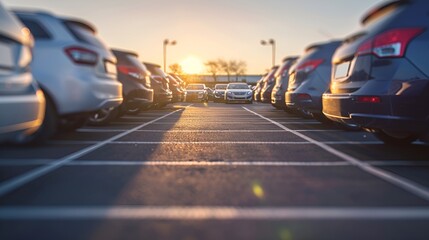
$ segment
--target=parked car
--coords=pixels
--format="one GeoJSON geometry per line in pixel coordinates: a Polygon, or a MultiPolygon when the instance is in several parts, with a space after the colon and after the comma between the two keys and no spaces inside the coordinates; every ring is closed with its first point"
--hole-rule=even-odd
{"type": "Polygon", "coordinates": [[[212,88],[208,87],[206,87],[206,89],[208,97],[208,101],[214,101],[214,90],[212,88]]]}
{"type": "Polygon", "coordinates": [[[341,41],[329,41],[331,42],[314,44],[308,47],[302,57],[298,59],[296,64],[289,70],[289,81],[286,93],[285,94],[285,102],[287,107],[293,110],[297,110],[305,115],[310,116],[318,120],[323,122],[327,120],[322,113],[322,94],[329,88],[331,75],[331,58],[337,48],[341,43],[341,41]]]}
{"type": "Polygon", "coordinates": [[[91,114],[101,109],[113,109],[122,103],[122,85],[116,78],[116,59],[109,49],[97,35],[95,27],[86,21],[61,17],[46,12],[21,10],[15,12],[18,17],[31,31],[35,39],[35,45],[33,51],[33,61],[30,67],[46,98],[46,116],[40,131],[33,135],[27,141],[37,141],[47,135],[52,135],[59,128],[63,130],[73,130],[83,125],[91,114]]]}
{"type": "Polygon", "coordinates": [[[213,93],[214,97],[213,101],[216,102],[224,102],[225,91],[227,86],[227,84],[216,84],[214,88],[214,92],[213,93]]]}
{"type": "Polygon", "coordinates": [[[226,104],[233,102],[245,102],[250,104],[254,102],[253,101],[252,91],[246,83],[229,83],[227,86],[225,93],[225,97],[224,99],[226,104]]]}
{"type": "Polygon", "coordinates": [[[142,64],[144,64],[151,74],[151,85],[154,91],[154,99],[152,107],[156,109],[158,109],[164,107],[170,103],[172,102],[172,98],[173,98],[172,92],[169,87],[169,84],[166,73],[161,69],[160,65],[145,62],[142,64]]]}
{"type": "Polygon", "coordinates": [[[208,102],[208,96],[205,84],[189,84],[186,88],[187,95],[186,97],[186,101],[188,102],[193,101],[197,101],[208,102]]]}
{"type": "Polygon", "coordinates": [[[275,84],[273,90],[272,89],[271,102],[272,106],[276,108],[276,109],[280,109],[287,110],[287,108],[285,102],[285,93],[287,89],[288,85],[289,77],[289,70],[294,63],[295,65],[295,61],[299,58],[295,56],[291,57],[288,57],[284,59],[282,64],[279,68],[275,74],[275,84]]]}
{"type": "Polygon", "coordinates": [[[328,92],[323,95],[323,113],[332,120],[349,124],[354,124],[374,133],[380,140],[390,144],[408,144],[418,139],[429,141],[429,67],[428,62],[429,50],[428,46],[429,38],[429,21],[427,21],[429,9],[429,2],[421,0],[412,0],[408,1],[389,1],[370,11],[362,20],[362,29],[348,38],[337,50],[333,57],[333,71],[332,84],[328,92]]]}
{"type": "Polygon", "coordinates": [[[44,121],[45,105],[45,99],[43,94],[36,83],[30,70],[30,65],[32,58],[31,49],[33,45],[33,40],[29,30],[23,26],[15,16],[4,8],[0,2],[0,103],[0,142],[21,142],[38,131],[44,121]]]}
{"type": "Polygon", "coordinates": [[[177,102],[181,102],[185,101],[186,91],[184,88],[183,89],[181,83],[176,77],[172,77],[174,76],[170,74],[167,74],[167,77],[169,81],[169,87],[172,92],[173,97],[172,100],[173,103],[177,102]]]}
{"type": "Polygon", "coordinates": [[[169,75],[173,77],[179,84],[180,89],[182,94],[182,101],[183,103],[186,99],[186,83],[180,76],[176,74],[170,73],[169,75]]]}
{"type": "Polygon", "coordinates": [[[274,87],[275,83],[275,74],[279,67],[280,66],[273,66],[270,71],[264,79],[261,86],[260,98],[261,102],[266,103],[271,103],[271,97],[272,91],[274,87]]]}
{"type": "Polygon", "coordinates": [[[257,81],[257,82],[254,88],[253,89],[253,97],[254,101],[260,102],[261,100],[261,90],[263,86],[263,82],[267,75],[268,74],[263,74],[265,75],[262,75],[261,79],[257,81]]]}
{"type": "Polygon", "coordinates": [[[128,114],[133,115],[138,114],[141,110],[146,109],[152,105],[154,96],[154,92],[151,86],[150,72],[147,69],[144,64],[141,63],[138,58],[138,54],[134,52],[115,49],[111,49],[117,60],[117,65],[118,79],[123,85],[123,94],[124,100],[119,109],[119,115],[128,114]]]}

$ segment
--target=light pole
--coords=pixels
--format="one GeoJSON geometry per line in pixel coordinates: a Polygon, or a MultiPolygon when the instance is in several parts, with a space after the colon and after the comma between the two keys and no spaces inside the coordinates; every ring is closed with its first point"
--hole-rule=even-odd
{"type": "Polygon", "coordinates": [[[270,39],[267,41],[263,40],[262,39],[260,43],[265,46],[267,45],[271,45],[272,47],[272,66],[275,66],[276,54],[276,41],[274,39],[270,39]]]}
{"type": "Polygon", "coordinates": [[[174,40],[170,41],[169,39],[165,39],[163,42],[163,50],[164,66],[164,72],[166,72],[166,67],[167,53],[166,48],[167,50],[167,45],[171,45],[173,46],[177,44],[178,43],[174,40]]]}

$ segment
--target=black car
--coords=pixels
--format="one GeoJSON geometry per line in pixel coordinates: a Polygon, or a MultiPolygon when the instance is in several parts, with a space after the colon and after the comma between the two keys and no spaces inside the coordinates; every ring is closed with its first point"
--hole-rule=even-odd
{"type": "Polygon", "coordinates": [[[285,102],[285,93],[287,89],[288,85],[289,77],[289,69],[291,68],[298,58],[299,57],[288,57],[284,59],[282,64],[275,74],[275,78],[276,80],[271,96],[271,103],[274,108],[279,109],[287,110],[287,108],[285,102]]]}
{"type": "Polygon", "coordinates": [[[152,105],[154,96],[154,92],[151,86],[150,74],[146,67],[139,60],[137,54],[133,52],[115,49],[111,49],[117,60],[117,68],[118,80],[123,84],[123,94],[124,100],[119,108],[120,114],[136,114],[140,112],[140,110],[145,109],[152,105]]]}
{"type": "Polygon", "coordinates": [[[407,144],[419,139],[429,141],[429,67],[428,63],[429,49],[429,23],[428,19],[429,7],[429,1],[423,0],[402,1],[390,1],[370,11],[362,20],[362,29],[346,39],[333,56],[333,71],[332,84],[329,90],[323,97],[323,110],[324,114],[335,121],[354,124],[374,133],[380,139],[386,143],[397,144],[407,144]]]}
{"type": "Polygon", "coordinates": [[[273,67],[272,67],[267,75],[261,84],[260,98],[261,102],[266,103],[271,103],[271,97],[272,91],[274,87],[275,83],[275,74],[279,67],[280,66],[275,66],[273,67]]]}
{"type": "Polygon", "coordinates": [[[167,74],[167,78],[169,83],[169,87],[172,92],[173,97],[172,98],[172,103],[185,101],[185,92],[186,92],[183,88],[182,90],[181,84],[176,78],[169,74],[167,74]]]}
{"type": "Polygon", "coordinates": [[[142,64],[144,64],[151,74],[151,85],[154,91],[154,99],[152,107],[156,109],[161,108],[172,102],[172,98],[173,98],[172,92],[169,87],[169,81],[168,81],[166,73],[161,69],[160,65],[145,62],[142,64]]]}
{"type": "Polygon", "coordinates": [[[213,101],[216,102],[224,102],[225,95],[225,91],[227,87],[228,84],[216,84],[214,88],[213,95],[213,101]]]}
{"type": "Polygon", "coordinates": [[[341,43],[341,41],[329,41],[331,42],[313,44],[306,49],[304,54],[299,58],[294,66],[289,70],[289,80],[287,90],[285,94],[285,102],[288,108],[299,112],[307,116],[312,117],[323,122],[327,120],[322,113],[322,94],[329,88],[331,77],[331,68],[332,70],[331,60],[332,56],[337,48],[341,43]]]}

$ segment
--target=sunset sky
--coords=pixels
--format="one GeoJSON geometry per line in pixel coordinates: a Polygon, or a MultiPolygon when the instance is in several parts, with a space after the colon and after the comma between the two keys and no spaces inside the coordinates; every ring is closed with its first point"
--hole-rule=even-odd
{"type": "Polygon", "coordinates": [[[277,64],[284,57],[290,55],[299,55],[307,45],[315,42],[344,37],[358,29],[360,19],[365,12],[383,1],[379,0],[259,0],[128,0],[117,1],[113,0],[95,1],[85,0],[64,1],[42,0],[1,0],[5,6],[11,8],[16,7],[35,8],[52,11],[57,14],[78,17],[93,23],[98,29],[99,33],[110,46],[118,48],[133,50],[139,53],[141,60],[163,64],[162,45],[164,39],[176,40],[179,44],[167,47],[168,59],[167,64],[180,63],[197,64],[210,60],[221,58],[228,60],[244,60],[247,64],[247,74],[261,74],[271,66],[271,48],[260,44],[261,40],[275,39],[277,43],[277,64]]]}

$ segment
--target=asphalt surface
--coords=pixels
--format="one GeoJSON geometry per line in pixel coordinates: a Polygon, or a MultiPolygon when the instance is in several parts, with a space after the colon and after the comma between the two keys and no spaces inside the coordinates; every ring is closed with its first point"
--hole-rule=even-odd
{"type": "Polygon", "coordinates": [[[281,240],[304,239],[429,239],[429,146],[421,143],[405,147],[385,146],[369,133],[357,131],[344,131],[332,125],[326,125],[277,110],[266,104],[260,104],[182,103],[168,106],[164,109],[144,112],[137,116],[127,116],[105,127],[84,127],[76,132],[60,135],[45,145],[34,147],[0,146],[0,239],[101,239],[181,239],[185,240],[210,239],[277,239],[281,240]]]}

